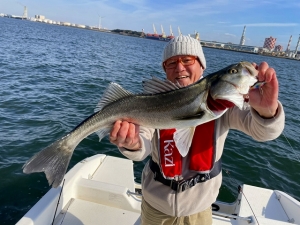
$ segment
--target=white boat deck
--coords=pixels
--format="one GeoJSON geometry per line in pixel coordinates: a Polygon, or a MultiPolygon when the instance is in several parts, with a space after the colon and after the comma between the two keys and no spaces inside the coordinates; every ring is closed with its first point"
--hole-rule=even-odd
{"type": "Polygon", "coordinates": [[[91,224],[89,225],[96,224],[118,224],[131,225],[136,224],[136,225],[140,224],[140,213],[130,211],[108,206],[79,199],[77,199],[72,202],[64,218],[63,222],[58,224],[65,225],[76,225],[91,224]]]}
{"type": "MultiPolygon", "coordinates": [[[[96,155],[82,161],[75,166],[66,174],[64,186],[61,192],[61,188],[51,189],[16,225],[51,225],[55,214],[54,225],[92,225],[96,224],[111,225],[117,224],[128,225],[136,225],[140,224],[140,213],[141,197],[135,194],[136,183],[134,181],[133,163],[131,160],[101,155],[96,155]],[[60,191],[61,196],[57,207],[60,191]],[[55,215],[56,206],[57,210],[55,215]]],[[[213,225],[247,225],[251,224],[268,225],[275,225],[300,224],[300,203],[288,195],[283,192],[260,188],[247,185],[243,185],[243,189],[235,203],[229,203],[215,202],[220,207],[219,211],[213,212],[213,225]]]]}
{"type": "Polygon", "coordinates": [[[61,218],[56,221],[56,224],[67,225],[80,225],[87,224],[85,225],[100,224],[119,224],[121,220],[124,225],[140,224],[140,199],[134,198],[130,195],[128,195],[128,191],[135,193],[135,184],[133,179],[134,175],[133,168],[133,163],[132,161],[114,157],[107,156],[101,164],[101,169],[97,168],[93,174],[89,174],[88,179],[84,178],[80,178],[77,182],[76,198],[73,198],[72,201],[61,218]],[[134,203],[137,205],[136,210],[134,207],[134,203]],[[64,217],[62,222],[61,224],[62,217],[64,217]]]}
{"type": "Polygon", "coordinates": [[[288,222],[289,219],[277,197],[276,193],[272,190],[256,187],[244,185],[243,189],[244,197],[241,201],[241,204],[239,214],[241,216],[245,216],[253,214],[256,216],[258,221],[276,220],[284,222],[288,222]]]}

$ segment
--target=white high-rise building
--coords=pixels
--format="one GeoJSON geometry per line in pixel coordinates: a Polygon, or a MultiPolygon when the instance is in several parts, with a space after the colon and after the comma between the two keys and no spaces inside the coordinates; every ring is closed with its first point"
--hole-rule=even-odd
{"type": "Polygon", "coordinates": [[[28,17],[28,13],[27,8],[28,7],[24,6],[24,10],[22,19],[27,19],[28,17]]]}

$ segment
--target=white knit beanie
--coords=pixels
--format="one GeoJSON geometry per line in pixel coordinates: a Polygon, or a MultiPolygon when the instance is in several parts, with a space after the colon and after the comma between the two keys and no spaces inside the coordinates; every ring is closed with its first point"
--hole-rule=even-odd
{"type": "Polygon", "coordinates": [[[190,55],[197,56],[201,64],[204,69],[206,68],[206,62],[202,47],[199,41],[189,36],[180,35],[170,40],[166,46],[165,46],[162,57],[162,65],[164,69],[163,62],[164,62],[168,59],[174,56],[181,55],[190,55]]]}

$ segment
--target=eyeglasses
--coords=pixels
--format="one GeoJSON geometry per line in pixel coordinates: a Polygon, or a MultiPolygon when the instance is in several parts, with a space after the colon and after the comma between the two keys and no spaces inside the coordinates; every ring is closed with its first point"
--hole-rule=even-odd
{"type": "Polygon", "coordinates": [[[184,66],[189,66],[194,64],[196,59],[198,58],[194,56],[183,56],[185,57],[180,57],[176,59],[172,59],[172,58],[165,61],[163,64],[164,65],[166,69],[171,69],[176,67],[178,62],[179,62],[184,66]]]}

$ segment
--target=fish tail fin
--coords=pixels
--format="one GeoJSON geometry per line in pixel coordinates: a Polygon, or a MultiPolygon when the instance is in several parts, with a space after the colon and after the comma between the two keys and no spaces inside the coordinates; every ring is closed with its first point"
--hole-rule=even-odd
{"type": "Polygon", "coordinates": [[[72,144],[68,143],[70,135],[66,135],[68,136],[63,137],[36,154],[24,164],[23,168],[23,172],[27,174],[38,172],[44,172],[48,181],[49,185],[55,188],[59,186],[63,179],[70,161],[72,155],[75,148],[78,144],[72,144]]]}

